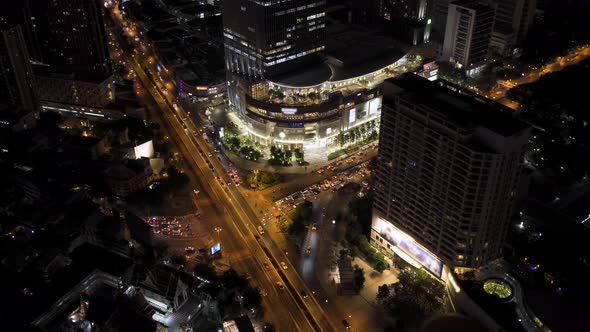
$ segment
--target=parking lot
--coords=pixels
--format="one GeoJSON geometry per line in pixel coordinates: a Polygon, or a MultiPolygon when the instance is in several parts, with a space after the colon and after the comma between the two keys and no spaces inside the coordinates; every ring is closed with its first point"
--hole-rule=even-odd
{"type": "MultiPolygon", "coordinates": [[[[144,219],[152,228],[152,232],[159,235],[163,236],[178,237],[190,237],[193,235],[191,227],[190,216],[178,217],[173,217],[153,216],[144,218],[144,219]]],[[[200,215],[198,213],[195,217],[200,219],[200,215]]]]}

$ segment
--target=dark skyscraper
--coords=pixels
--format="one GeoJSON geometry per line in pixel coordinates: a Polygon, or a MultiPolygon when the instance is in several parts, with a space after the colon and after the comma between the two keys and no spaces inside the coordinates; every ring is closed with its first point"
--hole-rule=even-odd
{"type": "Polygon", "coordinates": [[[297,69],[306,64],[317,62],[321,58],[317,55],[325,49],[325,0],[280,1],[276,0],[253,0],[249,1],[233,0],[224,0],[222,4],[223,12],[224,36],[226,64],[227,71],[252,79],[259,79],[281,74],[297,69]]]}
{"type": "Polygon", "coordinates": [[[8,26],[0,17],[0,102],[15,110],[38,110],[38,100],[34,91],[34,77],[29,57],[20,25],[8,26]]]}
{"type": "Polygon", "coordinates": [[[471,96],[454,92],[442,82],[432,82],[417,76],[407,74],[398,79],[390,79],[384,83],[383,109],[380,134],[378,166],[376,172],[376,192],[371,240],[389,254],[409,255],[439,277],[443,262],[450,267],[478,267],[500,256],[520,183],[524,154],[529,138],[530,128],[524,123],[501,111],[495,103],[480,101],[471,96]]]}
{"type": "Polygon", "coordinates": [[[0,3],[0,12],[21,26],[30,58],[34,61],[47,64],[58,71],[98,72],[107,74],[111,72],[110,58],[107,46],[100,1],[96,0],[21,0],[23,1],[0,3]]]}
{"type": "Polygon", "coordinates": [[[429,40],[431,21],[428,15],[429,6],[432,6],[432,3],[426,0],[381,0],[381,14],[384,20],[392,29],[393,34],[405,42],[412,45],[420,44],[429,40]]]}
{"type": "Polygon", "coordinates": [[[48,21],[48,27],[50,32],[47,53],[43,60],[55,67],[63,67],[76,71],[87,71],[107,73],[111,72],[110,59],[107,46],[100,2],[96,0],[51,0],[47,9],[48,21]]]}

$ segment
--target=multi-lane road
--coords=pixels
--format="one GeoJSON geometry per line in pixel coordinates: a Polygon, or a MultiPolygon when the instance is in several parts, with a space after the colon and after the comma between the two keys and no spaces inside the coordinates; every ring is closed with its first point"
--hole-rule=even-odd
{"type": "Polygon", "coordinates": [[[332,327],[319,304],[312,298],[302,298],[301,293],[309,293],[303,281],[289,263],[283,252],[274,243],[268,234],[258,235],[257,227],[263,225],[249,206],[226,172],[222,165],[195,126],[177,105],[171,105],[166,92],[161,92],[158,81],[152,84],[138,61],[134,61],[135,71],[161,109],[163,118],[187,162],[193,175],[204,192],[199,204],[204,214],[217,217],[210,220],[219,219],[222,230],[219,234],[222,244],[222,251],[230,255],[230,262],[252,274],[256,283],[267,293],[267,307],[272,311],[278,310],[287,312],[276,319],[273,324],[283,324],[286,318],[291,318],[289,323],[280,330],[297,330],[302,331],[313,330],[332,331],[332,327]],[[281,267],[281,261],[288,265],[286,270],[281,267]],[[283,285],[282,291],[276,283],[283,285]]]}
{"type": "MultiPolygon", "coordinates": [[[[133,66],[136,74],[159,108],[162,121],[188,165],[187,173],[202,189],[197,203],[212,228],[222,229],[217,235],[222,243],[222,252],[229,260],[232,266],[239,271],[250,273],[253,282],[268,295],[263,298],[267,318],[281,331],[333,331],[335,328],[319,303],[312,297],[302,295],[310,293],[305,284],[282,251],[268,234],[258,234],[257,228],[263,225],[226,173],[225,169],[190,118],[175,102],[174,98],[168,91],[163,80],[155,79],[148,59],[143,58],[138,54],[127,58],[133,66]]],[[[115,21],[121,18],[114,15],[115,21]]]]}

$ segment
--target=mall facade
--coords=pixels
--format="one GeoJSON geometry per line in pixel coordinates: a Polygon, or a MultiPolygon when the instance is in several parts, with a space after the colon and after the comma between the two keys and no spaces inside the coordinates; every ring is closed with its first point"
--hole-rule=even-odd
{"type": "Polygon", "coordinates": [[[225,59],[228,82],[227,92],[230,109],[236,116],[231,118],[252,140],[266,146],[280,146],[287,149],[301,148],[305,149],[320,148],[337,144],[339,134],[372,120],[379,120],[381,112],[382,93],[380,86],[384,79],[394,75],[398,69],[406,63],[404,54],[390,47],[393,43],[389,40],[373,35],[363,28],[332,24],[328,30],[325,13],[326,1],[310,0],[285,2],[272,0],[248,1],[227,0],[223,2],[225,59]]]}
{"type": "Polygon", "coordinates": [[[282,146],[286,148],[318,148],[337,144],[339,134],[371,120],[378,120],[381,114],[382,92],[379,82],[374,80],[376,76],[383,75],[382,70],[378,73],[372,73],[342,81],[326,81],[318,84],[306,86],[292,86],[269,80],[252,84],[239,78],[228,83],[228,99],[245,129],[253,140],[264,145],[282,146]],[[372,84],[365,83],[372,79],[372,84]]]}

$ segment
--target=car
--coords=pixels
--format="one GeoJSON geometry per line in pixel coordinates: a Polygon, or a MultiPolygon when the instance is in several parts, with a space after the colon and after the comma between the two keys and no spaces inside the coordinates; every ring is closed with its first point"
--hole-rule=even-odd
{"type": "Polygon", "coordinates": [[[300,294],[303,299],[306,299],[308,296],[304,290],[302,290],[301,289],[300,294]]]}
{"type": "Polygon", "coordinates": [[[267,291],[263,289],[263,290],[260,291],[260,294],[264,297],[266,297],[268,295],[267,291]]]}
{"type": "Polygon", "coordinates": [[[264,228],[263,230],[262,226],[258,226],[258,228],[257,228],[259,233],[262,235],[265,233],[264,228]]]}
{"type": "Polygon", "coordinates": [[[269,264],[266,260],[263,264],[265,268],[265,269],[269,269],[269,264]]]}
{"type": "Polygon", "coordinates": [[[313,223],[312,225],[312,229],[313,231],[317,230],[317,223],[313,223]]]}
{"type": "Polygon", "coordinates": [[[345,318],[343,321],[342,319],[342,324],[343,324],[346,330],[347,330],[351,329],[351,325],[349,323],[345,318]]]}
{"type": "Polygon", "coordinates": [[[248,273],[246,273],[245,276],[246,279],[248,280],[252,279],[252,276],[248,273]]]}
{"type": "Polygon", "coordinates": [[[208,153],[208,157],[212,157],[213,155],[210,153],[208,153]]]}
{"type": "Polygon", "coordinates": [[[188,254],[196,253],[194,252],[196,251],[194,247],[190,246],[188,246],[185,248],[185,252],[188,254]]]}
{"type": "Polygon", "coordinates": [[[311,253],[311,247],[308,247],[306,250],[306,255],[310,255],[311,253]]]}
{"type": "Polygon", "coordinates": [[[288,269],[288,267],[284,261],[283,261],[280,263],[282,267],[284,270],[288,269]]]}
{"type": "Polygon", "coordinates": [[[280,282],[276,282],[277,287],[281,290],[284,290],[284,285],[280,282]]]}

